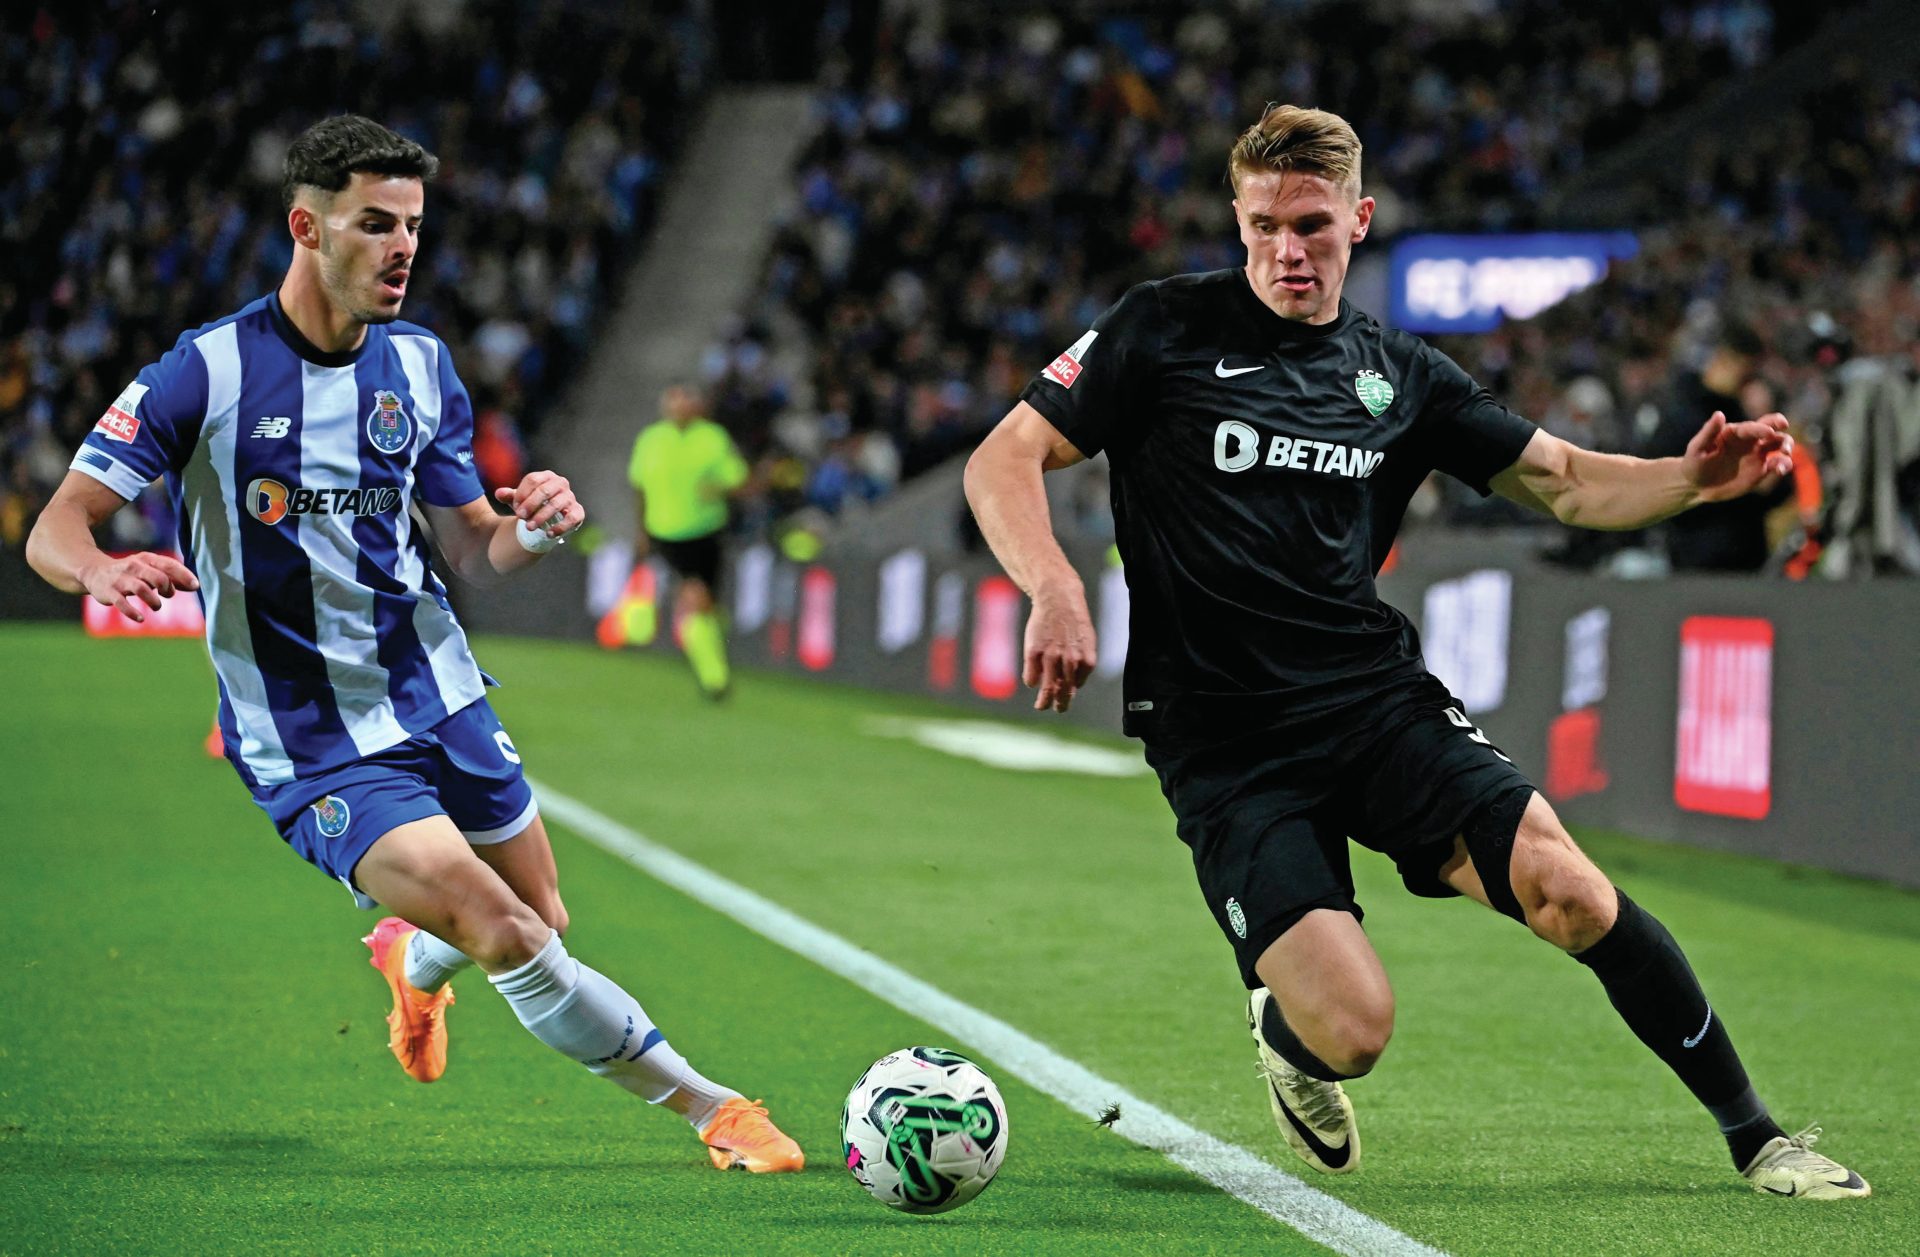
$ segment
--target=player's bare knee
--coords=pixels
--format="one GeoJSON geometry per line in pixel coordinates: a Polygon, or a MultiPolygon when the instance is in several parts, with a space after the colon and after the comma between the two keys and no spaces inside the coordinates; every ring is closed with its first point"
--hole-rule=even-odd
{"type": "Polygon", "coordinates": [[[1517,837],[1511,867],[1511,885],[1529,926],[1537,936],[1564,950],[1578,952],[1598,941],[1611,927],[1617,911],[1617,895],[1607,878],[1587,857],[1548,810],[1542,818],[1531,810],[1517,837]]]}
{"type": "Polygon", "coordinates": [[[540,919],[545,925],[564,938],[570,922],[569,915],[556,887],[548,885],[533,890],[522,892],[523,901],[540,919]]]}
{"type": "Polygon", "coordinates": [[[1392,1011],[1390,1007],[1382,1013],[1378,1010],[1367,1010],[1341,1019],[1332,1029],[1331,1054],[1322,1056],[1327,1064],[1340,1073],[1350,1076],[1359,1076],[1369,1073],[1384,1053],[1393,1031],[1392,1011]]]}
{"type": "Polygon", "coordinates": [[[456,931],[461,937],[453,941],[483,969],[490,973],[504,972],[527,964],[546,944],[555,929],[531,908],[516,900],[512,904],[480,910],[456,919],[456,931]]]}
{"type": "Polygon", "coordinates": [[[1382,1056],[1394,1030],[1394,1006],[1390,988],[1371,989],[1367,984],[1360,984],[1348,991],[1337,1008],[1327,1010],[1311,1022],[1311,1033],[1301,1033],[1302,1040],[1328,1065],[1341,1074],[1356,1076],[1368,1073],[1382,1056]]]}
{"type": "Polygon", "coordinates": [[[1559,868],[1539,879],[1533,896],[1526,903],[1529,925],[1539,937],[1564,950],[1577,952],[1593,945],[1611,928],[1617,912],[1617,896],[1607,878],[1588,866],[1559,868]]]}
{"type": "Polygon", "coordinates": [[[1350,1032],[1345,1058],[1336,1068],[1350,1076],[1361,1076],[1370,1072],[1384,1053],[1392,1033],[1391,1024],[1381,1025],[1369,1023],[1350,1032]]]}

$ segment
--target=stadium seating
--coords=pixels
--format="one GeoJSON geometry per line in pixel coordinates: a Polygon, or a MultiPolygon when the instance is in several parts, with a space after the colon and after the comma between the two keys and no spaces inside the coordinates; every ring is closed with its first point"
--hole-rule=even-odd
{"type": "MultiPolygon", "coordinates": [[[[1374,250],[1404,230],[1544,227],[1533,211],[1546,188],[1732,77],[1756,73],[1811,33],[1816,17],[1799,5],[1747,3],[1624,5],[1601,20],[1579,5],[1493,4],[1448,25],[1432,18],[1386,27],[1332,5],[1252,28],[1201,15],[1070,24],[1044,15],[923,26],[906,16],[884,30],[873,62],[835,61],[822,73],[821,134],[795,171],[801,210],[783,229],[767,262],[763,296],[708,354],[719,413],[766,462],[784,504],[838,510],[963,450],[1008,407],[1025,380],[1131,281],[1237,263],[1237,246],[1223,224],[1222,153],[1268,96],[1315,103],[1347,113],[1368,145],[1368,189],[1381,199],[1374,250]],[[1494,42],[1531,50],[1485,75],[1472,49],[1494,42]]],[[[1829,399],[1804,347],[1807,316],[1821,309],[1849,327],[1865,308],[1898,309],[1878,296],[1863,305],[1853,269],[1864,265],[1896,288],[1914,269],[1897,224],[1910,199],[1915,98],[1844,79],[1803,113],[1858,119],[1830,145],[1811,143],[1805,123],[1778,129],[1774,149],[1691,153],[1656,199],[1678,211],[1655,221],[1642,259],[1586,299],[1483,339],[1446,346],[1526,414],[1560,428],[1581,401],[1606,411],[1601,431],[1570,433],[1613,449],[1632,446],[1632,415],[1659,402],[1671,373],[1691,361],[1715,311],[1758,323],[1774,352],[1766,366],[1776,402],[1807,418],[1824,414],[1829,399]],[[1853,179],[1874,182],[1874,194],[1837,204],[1834,196],[1853,179]]],[[[1857,335],[1862,352],[1885,352],[1914,338],[1883,318],[1881,333],[1857,335]]]]}

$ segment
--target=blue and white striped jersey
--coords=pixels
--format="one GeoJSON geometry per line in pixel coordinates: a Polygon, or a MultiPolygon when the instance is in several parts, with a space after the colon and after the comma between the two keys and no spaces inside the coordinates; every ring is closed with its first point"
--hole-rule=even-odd
{"type": "Polygon", "coordinates": [[[404,321],[370,327],[358,351],[329,355],[305,340],[269,295],[214,323],[183,335],[172,351],[140,372],[91,431],[71,464],[130,500],[164,475],[180,522],[180,550],[199,579],[228,755],[252,788],[304,778],[398,744],[480,698],[486,683],[428,559],[427,541],[408,510],[414,499],[440,506],[463,506],[484,492],[472,465],[472,405],[439,338],[404,321]]]}

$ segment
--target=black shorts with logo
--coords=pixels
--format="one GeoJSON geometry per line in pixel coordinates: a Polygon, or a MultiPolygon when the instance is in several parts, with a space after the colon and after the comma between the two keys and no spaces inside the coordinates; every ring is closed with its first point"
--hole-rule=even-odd
{"type": "Polygon", "coordinates": [[[1390,856],[1412,892],[1439,898],[1456,894],[1436,877],[1464,826],[1491,808],[1515,827],[1534,786],[1468,720],[1458,699],[1425,673],[1313,720],[1278,725],[1202,747],[1156,745],[1150,721],[1141,728],[1148,758],[1175,813],[1179,836],[1191,848],[1202,892],[1234,951],[1247,987],[1265,985],[1253,970],[1259,955],[1307,912],[1322,907],[1363,915],[1355,902],[1347,840],[1390,856]]]}
{"type": "Polygon", "coordinates": [[[684,579],[697,579],[704,583],[710,592],[718,592],[721,563],[720,533],[716,532],[704,536],[680,540],[671,540],[649,537],[650,544],[676,575],[684,579]]]}

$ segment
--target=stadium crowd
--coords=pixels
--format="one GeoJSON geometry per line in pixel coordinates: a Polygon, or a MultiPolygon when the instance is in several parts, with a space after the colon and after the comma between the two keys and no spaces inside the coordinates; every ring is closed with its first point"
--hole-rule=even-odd
{"type": "MultiPolygon", "coordinates": [[[[1533,228],[1542,192],[1730,77],[1753,72],[1808,36],[1823,14],[1780,0],[1636,0],[1601,11],[1559,0],[1491,0],[1474,6],[1283,6],[1261,19],[1169,10],[1095,20],[923,5],[883,16],[871,48],[825,41],[816,100],[818,132],[793,172],[798,208],[778,229],[758,295],[700,364],[715,414],[756,464],[743,527],[809,508],[831,516],[966,448],[1005,411],[1034,370],[1139,278],[1237,264],[1220,155],[1270,96],[1342,111],[1366,140],[1368,191],[1380,200],[1372,249],[1409,230],[1533,228]]],[[[176,335],[271,288],[290,249],[278,211],[279,154],[292,131],[325,112],[364,106],[443,157],[426,230],[426,276],[406,312],[448,338],[476,400],[478,461],[490,483],[514,479],[558,383],[587,351],[595,314],[651,216],[662,172],[712,74],[713,37],[697,3],[661,0],[617,12],[513,0],[267,7],[225,15],[113,2],[75,9],[47,5],[0,35],[0,447],[0,547],[17,543],[84,432],[118,389],[176,335]]],[[[1442,345],[1522,414],[1600,448],[1640,449],[1683,381],[1731,327],[1760,337],[1742,406],[1776,405],[1809,420],[1831,408],[1838,357],[1904,353],[1915,341],[1920,99],[1843,74],[1756,145],[1700,148],[1650,174],[1639,255],[1594,289],[1534,319],[1442,345]]],[[[124,544],[143,544],[166,528],[163,500],[118,517],[124,544]]],[[[1456,517],[1508,518],[1460,496],[1423,502],[1456,517]]]]}
{"type": "MultiPolygon", "coordinates": [[[[160,357],[179,332],[224,315],[276,286],[292,249],[280,208],[281,156],[293,133],[328,113],[366,111],[437,152],[443,163],[423,231],[426,278],[405,312],[447,338],[475,400],[477,464],[491,484],[517,481],[525,458],[520,431],[536,429],[557,382],[582,355],[624,258],[651,221],[662,173],[708,80],[707,34],[686,4],[664,0],[597,9],[501,0],[399,5],[165,6],[113,0],[93,5],[43,5],[0,33],[0,418],[0,546],[16,546],[86,431],[138,368],[160,357]]],[[[165,500],[156,492],[115,521],[123,545],[144,545],[165,532],[165,500]]]]}
{"type": "Polygon", "coordinates": [[[1733,152],[1703,143],[1682,161],[1660,167],[1646,182],[1640,253],[1593,287],[1537,317],[1482,336],[1442,339],[1441,346],[1497,393],[1559,435],[1601,449],[1660,453],[1656,433],[1717,347],[1739,346],[1746,361],[1722,392],[1750,417],[1778,408],[1796,420],[1800,442],[1816,451],[1827,448],[1823,427],[1856,358],[1920,366],[1920,241],[1911,228],[1920,212],[1920,84],[1871,87],[1853,70],[1846,68],[1787,121],[1733,152]]]}
{"type": "MultiPolygon", "coordinates": [[[[1051,17],[933,20],[905,14],[884,28],[871,64],[835,55],[823,70],[819,133],[796,170],[799,210],[777,235],[758,302],[711,348],[705,366],[718,414],[760,458],[774,513],[803,503],[831,514],[967,447],[1005,411],[1031,374],[1133,281],[1236,264],[1240,255],[1225,215],[1221,154],[1268,97],[1315,103],[1349,116],[1367,144],[1367,189],[1380,200],[1374,244],[1414,229],[1530,229],[1542,190],[1730,76],[1752,71],[1807,35],[1818,16],[1803,6],[1760,3],[1638,3],[1599,10],[1545,1],[1463,7],[1457,18],[1388,24],[1350,6],[1321,6],[1255,27],[1205,13],[1078,24],[1051,17]],[[1495,43],[1521,51],[1490,71],[1477,51],[1495,43]]],[[[1726,323],[1751,320],[1766,344],[1755,386],[1803,416],[1823,413],[1829,396],[1804,331],[1816,311],[1828,313],[1868,353],[1912,342],[1896,311],[1910,305],[1915,112],[1911,91],[1871,91],[1845,76],[1760,147],[1724,152],[1704,143],[1652,190],[1641,257],[1583,300],[1490,336],[1445,346],[1523,413],[1605,448],[1632,448],[1643,426],[1726,323]]]]}

